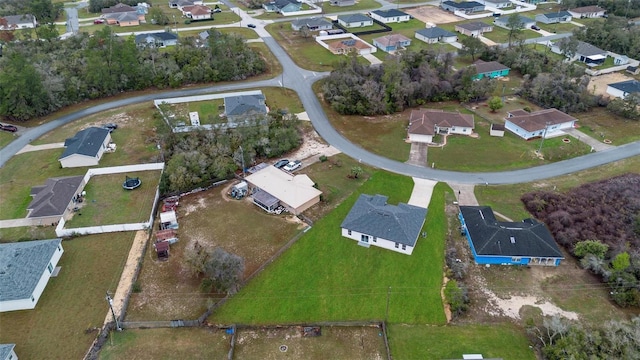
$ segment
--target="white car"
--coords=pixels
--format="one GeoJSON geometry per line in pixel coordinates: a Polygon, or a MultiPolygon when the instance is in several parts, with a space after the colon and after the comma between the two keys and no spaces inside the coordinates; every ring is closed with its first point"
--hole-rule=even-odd
{"type": "Polygon", "coordinates": [[[301,161],[299,160],[289,162],[286,166],[283,167],[284,170],[291,172],[301,167],[302,165],[301,161]]]}

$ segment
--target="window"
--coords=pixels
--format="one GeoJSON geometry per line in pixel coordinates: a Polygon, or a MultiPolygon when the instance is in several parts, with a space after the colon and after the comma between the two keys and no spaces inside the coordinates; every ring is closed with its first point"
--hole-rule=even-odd
{"type": "Polygon", "coordinates": [[[350,230],[348,230],[348,235],[352,235],[352,231],[350,230]]]}
{"type": "Polygon", "coordinates": [[[51,263],[49,263],[47,268],[50,274],[53,272],[53,267],[51,263]]]}
{"type": "Polygon", "coordinates": [[[377,237],[374,236],[373,238],[373,242],[377,242],[377,237]]]}
{"type": "Polygon", "coordinates": [[[406,250],[406,246],[404,243],[402,246],[402,250],[406,250]]]}
{"type": "Polygon", "coordinates": [[[362,234],[361,237],[361,241],[367,243],[369,242],[369,236],[367,235],[362,234]]]}
{"type": "Polygon", "coordinates": [[[395,248],[399,248],[399,243],[396,242],[395,244],[395,248]]]}
{"type": "Polygon", "coordinates": [[[521,258],[519,257],[512,257],[511,261],[514,262],[520,262],[521,260],[521,258]]]}

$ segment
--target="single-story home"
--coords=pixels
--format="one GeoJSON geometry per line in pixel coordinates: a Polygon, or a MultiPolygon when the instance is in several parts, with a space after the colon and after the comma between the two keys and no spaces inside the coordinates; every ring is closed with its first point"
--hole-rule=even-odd
{"type": "Polygon", "coordinates": [[[395,23],[409,21],[410,19],[410,15],[399,10],[395,9],[390,9],[388,10],[375,10],[370,13],[370,17],[383,23],[395,23]]]}
{"type": "Polygon", "coordinates": [[[0,344],[0,360],[16,360],[19,358],[18,357],[14,350],[15,346],[15,344],[0,344]]]}
{"type": "Polygon", "coordinates": [[[373,45],[386,52],[392,52],[408,46],[411,44],[411,39],[401,34],[391,34],[385,36],[373,39],[373,45]]]}
{"type": "Polygon", "coordinates": [[[482,60],[478,60],[472,64],[476,71],[476,75],[474,77],[475,81],[481,79],[485,77],[491,78],[495,78],[499,77],[508,76],[510,68],[496,61],[492,61],[486,62],[482,60]]]}
{"type": "Polygon", "coordinates": [[[296,20],[292,21],[292,29],[295,31],[299,31],[301,28],[306,27],[311,31],[315,31],[328,30],[332,29],[333,25],[331,21],[329,21],[324,18],[312,17],[314,18],[308,18],[296,20]]]}
{"type": "Polygon", "coordinates": [[[519,109],[508,112],[508,116],[505,120],[505,128],[510,131],[526,140],[542,137],[546,138],[554,136],[558,132],[564,129],[573,128],[578,120],[567,114],[556,109],[552,108],[531,112],[519,109]]]}
{"type": "Polygon", "coordinates": [[[408,137],[411,142],[424,143],[432,143],[434,135],[438,134],[443,135],[454,134],[471,135],[474,128],[474,117],[470,114],[463,114],[455,112],[446,112],[441,110],[431,109],[420,109],[411,111],[409,120],[408,137]]]}
{"type": "Polygon", "coordinates": [[[625,71],[630,74],[634,75],[638,75],[640,72],[640,68],[637,66],[627,66],[626,70],[625,71]]]}
{"type": "Polygon", "coordinates": [[[395,206],[387,204],[388,197],[383,195],[373,195],[361,194],[342,223],[341,228],[342,236],[351,239],[358,241],[358,245],[368,248],[372,245],[405,254],[411,255],[426,219],[427,209],[402,203],[395,206]]]}
{"type": "Polygon", "coordinates": [[[101,158],[111,140],[111,136],[108,129],[92,127],[77,132],[74,137],[66,139],[64,144],[65,149],[59,159],[60,163],[63,168],[91,166],[97,166],[101,158]]]}
{"type": "MultiPolygon", "coordinates": [[[[568,60],[573,61],[578,61],[586,63],[589,66],[597,66],[603,63],[606,59],[608,55],[608,52],[590,44],[582,41],[578,41],[578,44],[574,55],[568,60]]],[[[554,43],[550,44],[552,52],[559,54],[565,55],[560,48],[563,41],[569,41],[565,38],[557,41],[554,43]]]]}
{"type": "Polygon", "coordinates": [[[272,166],[267,166],[246,177],[245,179],[249,185],[249,193],[252,195],[254,203],[258,206],[269,212],[275,211],[280,205],[284,207],[292,214],[298,215],[320,201],[320,196],[322,192],[314,187],[314,181],[304,174],[295,175],[272,166]]]}
{"type": "Polygon", "coordinates": [[[565,11],[560,11],[556,12],[541,14],[537,14],[534,19],[539,22],[547,24],[560,23],[567,23],[572,21],[572,16],[569,12],[565,11]]]}
{"type": "Polygon", "coordinates": [[[485,11],[485,5],[476,1],[464,1],[462,2],[448,1],[441,2],[440,7],[446,11],[455,12],[459,11],[468,14],[476,12],[485,11]]]}
{"type": "Polygon", "coordinates": [[[300,11],[303,3],[293,0],[276,0],[271,2],[263,4],[263,8],[268,12],[275,12],[283,14],[300,11]]]}
{"type": "Polygon", "coordinates": [[[135,26],[145,22],[145,17],[146,7],[142,6],[134,7],[120,3],[119,3],[111,7],[101,9],[101,17],[106,20],[107,24],[112,25],[116,24],[120,26],[135,26]]]}
{"type": "MultiPolygon", "coordinates": [[[[518,29],[527,29],[531,28],[532,25],[535,25],[535,21],[527,17],[520,15],[516,15],[521,25],[518,29]]],[[[497,26],[507,29],[509,29],[509,20],[511,17],[511,15],[507,16],[503,16],[495,18],[494,23],[497,26]]]]}
{"type": "Polygon", "coordinates": [[[606,9],[602,8],[598,6],[586,6],[578,8],[570,9],[567,11],[575,18],[596,18],[605,16],[606,9]]]}
{"type": "Polygon", "coordinates": [[[361,40],[357,39],[350,38],[348,39],[340,40],[328,43],[328,47],[331,52],[338,55],[344,54],[345,55],[350,53],[355,52],[360,55],[369,54],[374,52],[375,48],[369,45],[361,40]]]}
{"type": "Polygon", "coordinates": [[[136,45],[140,47],[159,47],[174,46],[177,44],[178,38],[175,34],[168,32],[158,32],[156,33],[152,33],[142,34],[136,35],[135,40],[136,45]]]}
{"type": "Polygon", "coordinates": [[[170,0],[169,3],[169,7],[172,8],[176,8],[181,9],[185,6],[202,5],[204,4],[203,0],[170,0]]]}
{"type": "Polygon", "coordinates": [[[250,95],[245,95],[229,96],[224,98],[225,115],[230,121],[242,120],[253,117],[262,117],[268,113],[268,109],[265,102],[267,100],[263,94],[254,94],[250,95]]]}
{"type": "Polygon", "coordinates": [[[32,187],[30,194],[33,198],[27,207],[28,213],[27,218],[36,219],[41,219],[44,224],[54,223],[59,221],[65,211],[72,209],[81,196],[83,185],[83,176],[70,176],[72,177],[49,178],[45,183],[45,185],[32,187]]]}
{"type": "Polygon", "coordinates": [[[553,237],[545,225],[534,219],[526,219],[521,222],[498,222],[491,208],[487,206],[460,206],[459,218],[464,232],[475,260],[476,264],[558,266],[564,257],[553,237]]]}
{"type": "Polygon", "coordinates": [[[457,34],[450,32],[438,27],[431,27],[418,30],[414,33],[416,38],[422,41],[430,44],[438,42],[450,43],[458,41],[457,34]]]}
{"type": "Polygon", "coordinates": [[[28,14],[21,15],[9,15],[4,17],[0,17],[0,30],[14,30],[19,29],[34,28],[37,26],[37,22],[35,16],[28,14]]]}
{"type": "Polygon", "coordinates": [[[482,22],[470,22],[472,23],[455,24],[455,31],[468,36],[477,37],[482,36],[484,33],[493,31],[493,26],[482,22]]]}
{"type": "Polygon", "coordinates": [[[640,81],[634,79],[630,80],[608,84],[606,92],[611,95],[618,98],[625,99],[629,94],[634,93],[640,93],[640,81]]]}
{"type": "Polygon", "coordinates": [[[346,6],[350,6],[355,5],[356,1],[354,0],[330,0],[330,5],[335,6],[343,7],[346,6]]]}
{"type": "Polygon", "coordinates": [[[363,14],[348,14],[346,15],[338,15],[337,19],[339,24],[346,28],[360,27],[373,26],[373,19],[363,14]]]}
{"type": "Polygon", "coordinates": [[[479,0],[479,2],[480,2],[487,6],[499,9],[506,8],[511,6],[514,4],[509,0],[479,0]]]}
{"type": "Polygon", "coordinates": [[[21,242],[15,242],[0,244],[0,312],[34,309],[57,265],[64,251],[60,239],[51,239],[21,242]]]}
{"type": "Polygon", "coordinates": [[[203,5],[191,5],[189,6],[182,6],[181,10],[184,16],[190,19],[195,20],[207,20],[213,18],[213,11],[210,7],[203,5]]]}

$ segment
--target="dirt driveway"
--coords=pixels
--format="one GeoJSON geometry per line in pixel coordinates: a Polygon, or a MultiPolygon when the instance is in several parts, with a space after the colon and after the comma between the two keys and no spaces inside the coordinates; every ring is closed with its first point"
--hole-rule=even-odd
{"type": "Polygon", "coordinates": [[[600,95],[611,96],[606,93],[608,83],[609,84],[623,81],[632,80],[633,78],[620,73],[612,73],[591,77],[589,85],[589,90],[596,95],[600,95]]]}
{"type": "Polygon", "coordinates": [[[403,11],[411,15],[415,18],[427,24],[429,23],[434,24],[439,24],[455,22],[463,20],[463,19],[451,13],[445,11],[437,7],[429,6],[424,6],[415,8],[407,9],[403,9],[403,11]]]}

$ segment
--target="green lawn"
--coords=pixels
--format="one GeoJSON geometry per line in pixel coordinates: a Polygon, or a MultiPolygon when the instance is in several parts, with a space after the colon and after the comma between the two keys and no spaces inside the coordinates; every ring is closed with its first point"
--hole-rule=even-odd
{"type": "Polygon", "coordinates": [[[4,243],[17,241],[32,240],[50,239],[56,237],[55,230],[54,226],[30,226],[26,227],[0,228],[0,243],[4,243]]]}
{"type": "Polygon", "coordinates": [[[393,358],[398,359],[461,359],[463,354],[482,354],[485,359],[492,358],[498,358],[506,360],[536,360],[535,353],[529,347],[528,341],[522,329],[507,323],[502,324],[445,326],[391,324],[388,328],[389,344],[393,358]]]}
{"type": "MultiPolygon", "coordinates": [[[[494,25],[493,31],[483,34],[483,36],[497,43],[508,43],[509,39],[509,30],[499,27],[494,25]]],[[[530,39],[540,37],[538,33],[529,29],[522,29],[522,31],[514,37],[512,39],[512,44],[517,42],[516,38],[521,39],[530,39]]]]}
{"type": "Polygon", "coordinates": [[[424,228],[428,233],[428,237],[419,241],[411,256],[375,247],[367,249],[358,246],[356,242],[340,236],[340,225],[360,193],[389,195],[389,204],[408,201],[413,186],[411,178],[378,171],[363,186],[326,217],[316,222],[313,228],[277,260],[212,315],[210,321],[216,323],[242,323],[251,324],[286,323],[310,321],[356,320],[385,319],[387,296],[389,301],[388,318],[392,322],[444,324],[445,320],[440,293],[445,238],[447,226],[443,207],[446,185],[440,184],[435,188],[424,228]]]}
{"type": "Polygon", "coordinates": [[[105,300],[105,291],[115,292],[123,266],[135,233],[125,233],[96,235],[76,238],[62,243],[64,253],[58,265],[62,267],[58,277],[51,278],[35,309],[0,313],[0,343],[16,343],[15,351],[23,359],[81,359],[98,333],[92,331],[86,332],[87,329],[102,326],[108,311],[108,305],[105,300]]]}
{"type": "Polygon", "coordinates": [[[601,140],[607,139],[611,140],[613,145],[620,145],[640,140],[640,122],[623,118],[612,113],[601,107],[593,107],[589,112],[572,114],[579,120],[577,124],[579,125],[578,129],[582,132],[594,138],[601,140]]]}
{"type": "Polygon", "coordinates": [[[563,33],[572,32],[575,28],[576,30],[577,26],[571,23],[546,24],[539,22],[535,23],[543,30],[553,33],[563,33]]]}
{"type": "Polygon", "coordinates": [[[355,11],[368,10],[374,10],[379,8],[382,6],[374,0],[358,0],[355,5],[345,7],[333,6],[329,5],[329,3],[323,3],[322,10],[323,8],[323,13],[331,14],[332,13],[338,13],[355,11]]]}
{"type": "Polygon", "coordinates": [[[7,132],[3,131],[0,131],[0,148],[2,148],[4,147],[15,139],[16,136],[12,133],[7,132]]]}

